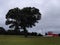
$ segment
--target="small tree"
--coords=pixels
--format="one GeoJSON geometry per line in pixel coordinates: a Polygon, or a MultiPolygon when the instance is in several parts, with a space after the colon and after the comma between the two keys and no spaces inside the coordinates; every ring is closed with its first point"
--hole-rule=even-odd
{"type": "Polygon", "coordinates": [[[0,34],[5,34],[6,32],[4,28],[2,27],[0,27],[0,34]]]}

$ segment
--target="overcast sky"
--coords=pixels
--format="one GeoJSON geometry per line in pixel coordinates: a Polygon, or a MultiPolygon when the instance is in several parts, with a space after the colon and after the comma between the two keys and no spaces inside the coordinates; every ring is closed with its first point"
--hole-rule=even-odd
{"type": "Polygon", "coordinates": [[[6,21],[5,17],[9,9],[16,8],[14,7],[19,7],[20,9],[24,7],[35,7],[39,9],[41,14],[42,14],[42,17],[40,21],[39,19],[39,23],[37,23],[35,27],[27,29],[31,32],[32,31],[40,32],[38,33],[43,33],[47,31],[53,31],[57,32],[55,31],[59,32],[60,30],[60,0],[0,0],[0,27],[4,27],[5,29],[9,29],[5,24],[5,19],[6,21]]]}

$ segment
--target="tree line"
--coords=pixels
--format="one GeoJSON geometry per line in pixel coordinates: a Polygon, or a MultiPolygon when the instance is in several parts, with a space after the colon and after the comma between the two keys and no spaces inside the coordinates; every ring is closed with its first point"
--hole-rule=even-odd
{"type": "MultiPolygon", "coordinates": [[[[2,27],[0,27],[0,35],[25,35],[24,31],[15,32],[15,30],[6,30],[2,27]]],[[[44,36],[42,34],[35,32],[27,32],[27,35],[30,36],[44,36]]]]}

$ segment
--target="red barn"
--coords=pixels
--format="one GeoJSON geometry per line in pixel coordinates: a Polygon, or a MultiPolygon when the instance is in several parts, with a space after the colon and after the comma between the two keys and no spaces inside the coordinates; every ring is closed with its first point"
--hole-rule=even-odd
{"type": "Polygon", "coordinates": [[[58,37],[60,35],[56,34],[52,34],[54,38],[55,37],[58,37]]]}
{"type": "Polygon", "coordinates": [[[58,37],[59,35],[50,31],[50,32],[47,33],[47,35],[55,37],[58,37]]]}

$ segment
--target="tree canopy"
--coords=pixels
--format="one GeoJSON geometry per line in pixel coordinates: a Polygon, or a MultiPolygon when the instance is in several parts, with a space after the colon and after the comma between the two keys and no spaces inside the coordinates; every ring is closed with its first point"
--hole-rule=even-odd
{"type": "Polygon", "coordinates": [[[40,10],[34,7],[26,7],[22,9],[17,8],[11,9],[10,9],[6,15],[6,20],[7,18],[6,23],[6,25],[12,24],[8,27],[13,28],[14,26],[16,31],[17,30],[21,28],[24,29],[24,30],[26,34],[27,32],[26,28],[35,26],[35,23],[39,21],[38,20],[42,19],[41,18],[41,13],[38,11],[40,10]]]}

